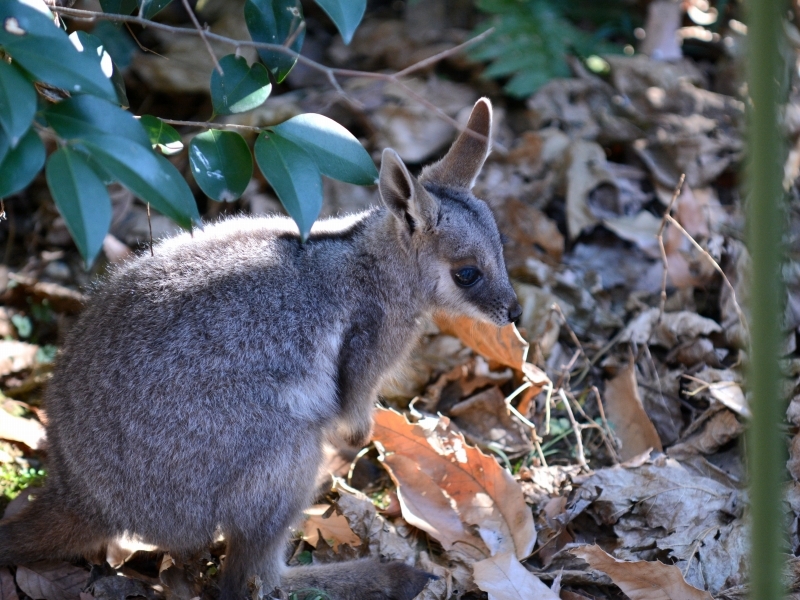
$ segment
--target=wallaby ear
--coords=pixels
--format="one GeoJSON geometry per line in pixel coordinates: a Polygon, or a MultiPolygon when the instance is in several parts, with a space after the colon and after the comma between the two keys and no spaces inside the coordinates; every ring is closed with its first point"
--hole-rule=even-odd
{"type": "Polygon", "coordinates": [[[437,202],[419,183],[408,171],[402,160],[394,150],[388,148],[383,151],[379,180],[379,189],[381,197],[384,203],[400,221],[407,225],[410,234],[417,229],[428,229],[436,223],[438,208],[437,202]]]}
{"type": "Polygon", "coordinates": [[[426,168],[420,177],[421,181],[467,190],[471,189],[491,149],[492,109],[490,101],[486,98],[481,98],[474,105],[466,127],[481,137],[474,136],[466,131],[461,133],[448,152],[440,161],[426,168]]]}

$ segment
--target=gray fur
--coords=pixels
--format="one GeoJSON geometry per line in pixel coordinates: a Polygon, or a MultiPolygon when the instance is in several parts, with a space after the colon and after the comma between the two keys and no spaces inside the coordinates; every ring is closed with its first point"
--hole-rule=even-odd
{"type": "MultiPolygon", "coordinates": [[[[386,151],[379,185],[386,207],[316,224],[307,243],[301,243],[295,225],[286,218],[234,218],[158,244],[154,257],[143,255],[117,269],[95,294],[62,349],[47,392],[49,472],[46,488],[23,513],[0,524],[0,565],[100,553],[110,538],[128,532],[175,553],[189,553],[209,543],[221,529],[228,542],[221,586],[222,600],[243,599],[248,579],[260,575],[265,591],[277,586],[303,587],[303,571],[283,571],[285,534],[311,500],[324,436],[336,427],[353,446],[369,441],[373,407],[381,381],[402,362],[415,342],[421,319],[433,310],[468,313],[504,326],[520,309],[505,270],[498,231],[488,207],[467,190],[414,180],[395,153],[386,151]],[[480,267],[484,277],[470,289],[456,286],[451,270],[468,264],[480,267]]],[[[333,571],[306,570],[306,583],[327,584],[334,599],[395,598],[408,600],[421,590],[426,578],[409,567],[366,561],[333,571]]]]}

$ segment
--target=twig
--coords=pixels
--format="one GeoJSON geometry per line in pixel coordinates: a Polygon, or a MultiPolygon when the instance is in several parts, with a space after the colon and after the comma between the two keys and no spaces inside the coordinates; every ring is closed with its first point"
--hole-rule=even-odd
{"type": "Polygon", "coordinates": [[[209,54],[214,64],[216,70],[220,76],[224,76],[224,72],[216,57],[216,56],[206,36],[206,33],[201,26],[195,14],[190,5],[188,0],[182,0],[183,5],[201,39],[206,47],[209,54]]]}
{"type": "Polygon", "coordinates": [[[682,173],[674,190],[672,197],[661,221],[657,235],[658,239],[660,252],[663,264],[662,283],[661,289],[660,306],[658,321],[660,322],[664,312],[667,297],[667,293],[668,261],[663,236],[667,221],[667,218],[670,214],[673,206],[680,194],[685,178],[685,173],[682,173]]]}
{"type": "Polygon", "coordinates": [[[558,391],[564,405],[576,438],[576,448],[578,463],[582,468],[587,468],[587,465],[584,454],[584,450],[581,431],[582,431],[582,427],[576,420],[572,411],[569,401],[563,388],[558,390],[558,391]]]}
{"type": "MultiPolygon", "coordinates": [[[[295,58],[298,62],[325,74],[336,91],[346,97],[346,94],[337,81],[336,77],[360,77],[392,82],[398,85],[413,99],[430,109],[456,129],[482,141],[487,141],[485,136],[472,130],[468,129],[409,87],[401,78],[461,51],[467,47],[483,40],[495,30],[491,29],[465,42],[412,65],[396,73],[382,73],[329,67],[308,58],[281,44],[275,44],[245,40],[238,40],[203,30],[199,32],[196,28],[176,27],[130,15],[121,15],[63,7],[54,6],[49,8],[57,14],[85,21],[107,20],[134,24],[179,35],[202,35],[205,40],[210,40],[234,46],[237,50],[242,47],[250,47],[278,52],[295,58]]],[[[494,143],[495,148],[501,152],[505,150],[501,145],[494,143]]]]}
{"type": "Polygon", "coordinates": [[[162,122],[173,125],[195,127],[201,127],[211,129],[220,129],[229,128],[260,133],[264,131],[264,129],[259,127],[226,123],[205,122],[197,121],[188,121],[159,118],[162,122]]]}
{"type": "Polygon", "coordinates": [[[305,21],[301,21],[299,26],[290,34],[284,42],[283,46],[289,49],[299,35],[305,28],[305,21]]]}

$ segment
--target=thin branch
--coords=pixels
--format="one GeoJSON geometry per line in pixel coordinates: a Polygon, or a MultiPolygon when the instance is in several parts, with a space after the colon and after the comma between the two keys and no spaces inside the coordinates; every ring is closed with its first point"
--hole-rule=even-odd
{"type": "Polygon", "coordinates": [[[190,5],[188,0],[182,0],[183,5],[205,46],[214,64],[215,69],[219,74],[220,76],[224,76],[224,72],[216,57],[216,56],[206,36],[206,33],[201,26],[195,14],[190,5]]]}
{"type": "Polygon", "coordinates": [[[666,287],[667,287],[668,267],[667,255],[664,243],[663,235],[667,221],[667,217],[670,215],[673,205],[679,196],[685,180],[685,173],[682,173],[673,193],[671,200],[663,216],[657,235],[661,257],[663,264],[662,284],[661,289],[660,309],[658,320],[660,321],[664,313],[667,296],[666,287]]]}
{"type": "Polygon", "coordinates": [[[666,218],[669,223],[675,226],[691,243],[702,255],[706,257],[713,267],[721,276],[724,282],[728,288],[733,302],[734,308],[749,339],[750,333],[748,323],[746,318],[736,298],[735,290],[733,286],[722,269],[714,258],[697,242],[693,238],[683,227],[678,221],[667,213],[666,218]]]}
{"type": "Polygon", "coordinates": [[[562,387],[558,391],[563,403],[576,438],[576,449],[578,464],[583,468],[587,468],[587,464],[585,459],[584,450],[582,439],[582,426],[576,421],[567,397],[565,392],[562,387]]]}
{"type": "Polygon", "coordinates": [[[260,133],[264,131],[264,128],[252,126],[227,123],[222,123],[195,121],[188,121],[159,118],[163,122],[172,125],[194,127],[212,129],[223,129],[228,128],[251,132],[260,133]]]}
{"type": "MultiPolygon", "coordinates": [[[[274,44],[244,40],[238,40],[204,30],[200,33],[196,28],[176,27],[130,15],[122,15],[55,6],[50,8],[53,12],[75,19],[90,22],[101,20],[130,23],[178,35],[202,35],[205,40],[210,40],[234,46],[237,50],[242,47],[250,47],[278,52],[293,57],[300,63],[325,74],[330,83],[339,94],[348,97],[337,81],[337,77],[355,77],[375,79],[394,83],[401,87],[408,96],[430,109],[459,132],[465,132],[469,135],[482,141],[487,141],[485,136],[472,130],[468,129],[409,87],[401,78],[458,52],[473,44],[481,41],[494,30],[491,29],[461,44],[412,65],[396,73],[382,73],[329,67],[308,58],[281,44],[274,44]]],[[[495,142],[494,148],[502,153],[506,148],[495,142]]]]}

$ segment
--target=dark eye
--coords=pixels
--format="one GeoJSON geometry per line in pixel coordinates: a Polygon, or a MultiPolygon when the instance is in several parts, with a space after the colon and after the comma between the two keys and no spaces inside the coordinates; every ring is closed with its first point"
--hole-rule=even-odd
{"type": "Polygon", "coordinates": [[[477,267],[464,267],[453,273],[453,278],[458,285],[464,287],[469,287],[475,284],[481,277],[481,273],[477,267]]]}

